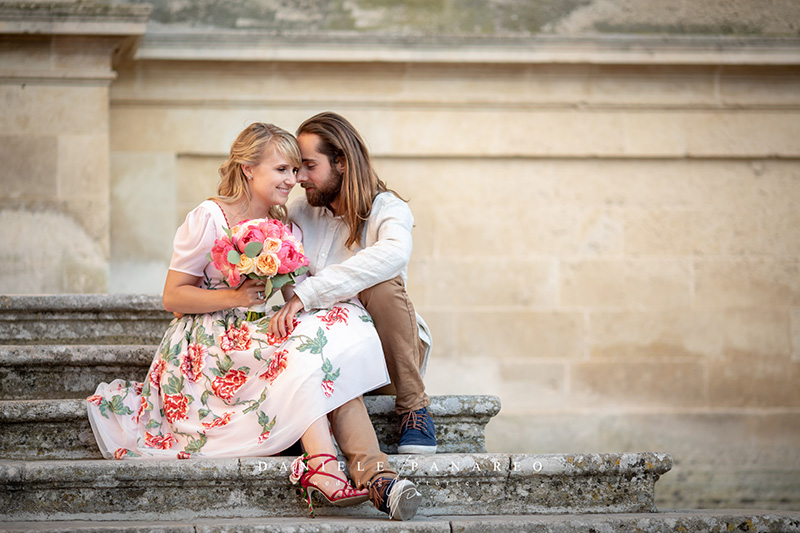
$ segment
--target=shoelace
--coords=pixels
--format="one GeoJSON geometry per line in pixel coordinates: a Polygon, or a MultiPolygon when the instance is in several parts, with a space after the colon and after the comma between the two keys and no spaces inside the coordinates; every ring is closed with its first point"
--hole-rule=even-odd
{"type": "Polygon", "coordinates": [[[390,478],[381,477],[377,479],[370,484],[370,491],[371,493],[370,498],[375,506],[379,511],[386,500],[386,492],[389,486],[394,480],[390,478]]]}
{"type": "Polygon", "coordinates": [[[409,428],[426,432],[427,434],[427,429],[425,422],[431,417],[426,410],[421,415],[414,411],[410,411],[402,418],[401,427],[403,429],[409,428]]]}

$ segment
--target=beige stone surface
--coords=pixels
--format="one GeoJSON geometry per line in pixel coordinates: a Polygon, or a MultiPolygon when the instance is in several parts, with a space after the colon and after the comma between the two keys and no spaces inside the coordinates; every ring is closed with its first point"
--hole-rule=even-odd
{"type": "Polygon", "coordinates": [[[482,312],[474,311],[469,313],[461,312],[457,314],[456,345],[456,354],[466,356],[480,356],[504,359],[511,357],[534,359],[575,359],[583,357],[586,349],[586,330],[583,313],[556,312],[521,310],[490,310],[482,312]]]}
{"type": "Polygon", "coordinates": [[[708,389],[709,403],[712,408],[729,408],[733,407],[762,408],[778,407],[783,408],[800,407],[800,389],[797,385],[800,375],[800,362],[779,356],[754,356],[746,352],[735,356],[729,356],[721,360],[708,362],[708,389]]]}
{"type": "Polygon", "coordinates": [[[678,360],[666,362],[661,361],[614,360],[612,361],[588,361],[572,364],[570,370],[570,407],[577,408],[587,404],[611,410],[630,410],[655,409],[661,406],[667,406],[671,409],[701,408],[707,406],[706,373],[705,365],[699,362],[678,360]]]}
{"type": "Polygon", "coordinates": [[[697,259],[694,266],[696,283],[695,293],[697,306],[709,308],[779,307],[800,305],[800,264],[797,259],[742,258],[738,259],[697,259]]]}
{"type": "Polygon", "coordinates": [[[562,262],[560,268],[560,301],[562,305],[607,309],[631,308],[640,309],[687,307],[692,304],[692,264],[690,260],[670,257],[662,259],[592,260],[571,260],[562,262]]]}

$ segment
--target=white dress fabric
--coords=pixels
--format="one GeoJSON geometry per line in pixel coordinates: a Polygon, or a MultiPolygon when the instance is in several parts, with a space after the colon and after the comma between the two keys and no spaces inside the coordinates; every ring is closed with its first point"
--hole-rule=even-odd
{"type": "MultiPolygon", "coordinates": [[[[143,382],[114,381],[100,384],[87,401],[89,419],[103,457],[110,459],[267,456],[278,453],[295,443],[312,422],[352,399],[389,382],[380,341],[369,316],[357,298],[297,315],[294,330],[285,338],[274,338],[267,333],[269,318],[279,307],[268,309],[265,317],[254,321],[245,321],[246,307],[186,316],[171,321],[143,382]]],[[[206,201],[190,212],[176,234],[171,269],[201,277],[199,286],[211,290],[226,290],[222,274],[206,258],[217,238],[223,237],[226,224],[221,208],[214,201],[206,201]]]]}

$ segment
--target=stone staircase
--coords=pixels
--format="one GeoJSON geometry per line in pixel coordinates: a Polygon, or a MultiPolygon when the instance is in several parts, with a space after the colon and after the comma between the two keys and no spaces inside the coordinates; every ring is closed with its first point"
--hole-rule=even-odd
{"type": "Polygon", "coordinates": [[[389,522],[368,504],[343,509],[318,503],[316,519],[307,518],[305,504],[286,478],[292,456],[235,459],[111,461],[101,460],[86,417],[85,398],[99,382],[119,378],[141,381],[171,316],[163,311],[158,296],[66,295],[62,296],[0,296],[0,531],[582,531],[615,531],[632,529],[644,531],[720,531],[750,523],[758,531],[800,531],[800,513],[655,513],[655,481],[672,467],[671,456],[661,453],[587,454],[579,455],[486,453],[483,432],[488,421],[500,411],[500,401],[495,396],[433,396],[431,410],[436,422],[440,453],[432,456],[395,456],[397,419],[393,412],[393,397],[371,396],[365,398],[376,432],[395,469],[416,483],[425,498],[417,518],[407,523],[389,522]]]}

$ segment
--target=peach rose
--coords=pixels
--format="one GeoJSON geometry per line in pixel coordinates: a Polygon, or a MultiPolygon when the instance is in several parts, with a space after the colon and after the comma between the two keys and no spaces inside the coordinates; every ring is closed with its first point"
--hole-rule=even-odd
{"type": "Polygon", "coordinates": [[[243,254],[241,254],[239,262],[237,266],[239,273],[244,275],[256,272],[257,268],[257,264],[255,260],[243,254]]]}
{"type": "Polygon", "coordinates": [[[277,255],[270,253],[263,253],[256,259],[256,272],[260,275],[270,277],[275,275],[278,271],[281,263],[277,255]]]}

